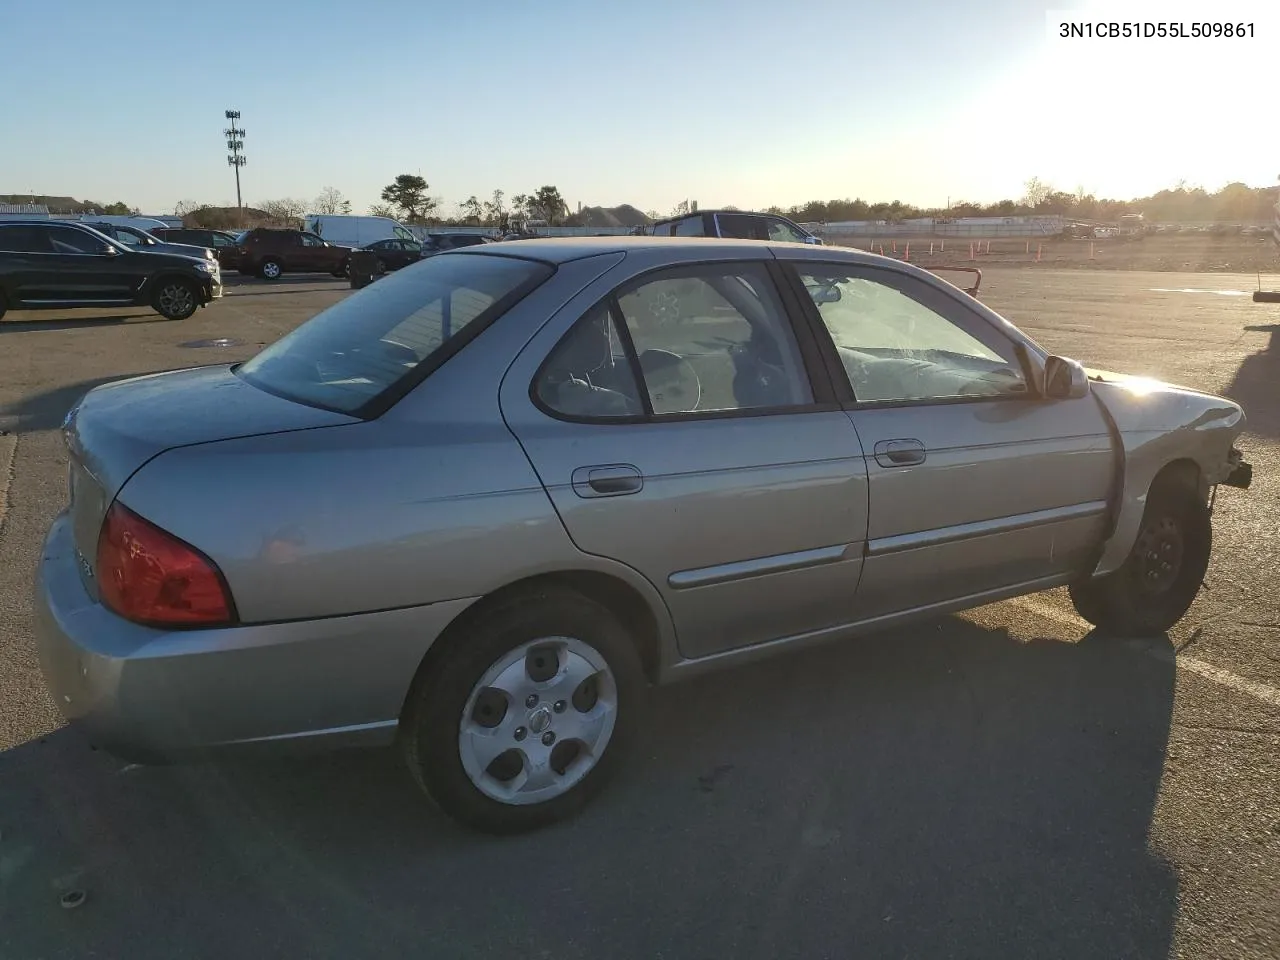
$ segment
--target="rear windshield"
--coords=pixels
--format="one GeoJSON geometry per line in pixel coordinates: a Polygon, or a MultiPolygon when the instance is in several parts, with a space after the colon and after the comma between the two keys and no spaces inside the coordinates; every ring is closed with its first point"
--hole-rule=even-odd
{"type": "Polygon", "coordinates": [[[503,256],[473,254],[450,254],[430,258],[381,279],[319,314],[235,369],[238,376],[263,390],[308,405],[360,416],[367,415],[400,386],[420,379],[554,272],[547,264],[503,256]]]}

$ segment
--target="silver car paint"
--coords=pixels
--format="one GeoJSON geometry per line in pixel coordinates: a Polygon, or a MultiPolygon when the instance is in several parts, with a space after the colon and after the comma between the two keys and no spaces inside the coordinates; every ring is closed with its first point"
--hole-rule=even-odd
{"type": "Polygon", "coordinates": [[[1247,422],[1244,412],[1235,402],[1201,392],[1149,380],[1090,370],[1090,375],[1107,379],[1090,383],[1092,391],[1108,408],[1121,435],[1124,451],[1123,490],[1115,528],[1093,574],[1107,574],[1122,565],[1137,538],[1150,484],[1163,467],[1179,460],[1192,460],[1200,469],[1202,495],[1209,487],[1225,480],[1230,471],[1229,455],[1247,422]]]}
{"type": "MultiPolygon", "coordinates": [[[[675,622],[681,658],[697,657],[798,632],[828,628],[852,620],[867,527],[867,488],[861,450],[845,416],[837,408],[779,415],[645,424],[583,424],[554,419],[533,405],[528,389],[541,362],[574,322],[604,295],[635,276],[671,262],[670,248],[660,245],[630,252],[626,260],[582,291],[545,326],[513,364],[500,389],[503,413],[539,474],[575,544],[585,552],[630,564],[660,591],[675,622]],[[644,488],[632,496],[583,497],[573,480],[575,470],[625,463],[640,471],[644,488]]],[[[726,247],[711,242],[693,255],[708,261],[758,261],[770,258],[765,244],[726,247]]]]}
{"type": "Polygon", "coordinates": [[[575,552],[549,506],[545,491],[503,421],[493,386],[535,327],[579,287],[619,258],[597,257],[562,265],[555,284],[543,285],[381,418],[280,436],[252,436],[173,449],[148,464],[121,490],[120,501],[185,541],[198,545],[224,571],[242,620],[253,623],[353,614],[484,595],[518,578],[572,566],[575,552]],[[217,509],[191,509],[207,502],[217,509]]]}
{"type": "MultiPolygon", "coordinates": [[[[571,425],[545,415],[529,401],[529,381],[550,347],[598,296],[655,265],[711,259],[835,259],[911,272],[962,297],[952,286],[907,264],[834,248],[711,240],[614,238],[486,246],[485,254],[561,256],[556,275],[376,421],[359,422],[230,385],[225,367],[163,375],[91,390],[67,433],[97,495],[83,517],[82,556],[111,496],[208,553],[228,576],[244,625],[222,630],[158,631],[125,622],[92,601],[66,516],[50,532],[35,592],[42,663],[63,712],[84,719],[104,743],[172,751],[201,745],[322,738],[389,739],[417,664],[440,633],[478,598],[526,576],[571,572],[610,578],[648,609],[660,681],[795,647],[1064,583],[1100,550],[1112,453],[1094,399],[957,404],[941,427],[927,409],[816,408],[804,413],[653,425],[571,425]],[[648,497],[583,498],[572,491],[575,466],[644,460],[648,497]],[[934,474],[881,468],[873,440],[895,435],[927,440],[934,474]],[[736,457],[760,483],[721,485],[736,457]],[[880,517],[878,502],[902,508],[903,516],[880,517]],[[205,394],[245,399],[220,409],[205,394]],[[970,497],[951,496],[970,481],[981,488],[970,497]]],[[[1142,480],[1173,459],[1190,456],[1216,471],[1243,421],[1234,403],[1186,391],[1126,408],[1098,383],[1093,385],[1122,429],[1127,457],[1121,520],[1109,550],[1126,554],[1133,534],[1126,511],[1141,510],[1142,480]]],[[[970,308],[1025,345],[1041,377],[1045,352],[976,300],[970,308]]]]}
{"type": "Polygon", "coordinates": [[[36,625],[42,670],[59,709],[69,719],[79,721],[96,744],[139,759],[180,754],[192,748],[258,741],[324,740],[328,745],[385,743],[392,738],[405,693],[430,643],[469,603],[463,600],[363,615],[207,630],[165,631],[139,626],[119,618],[88,597],[81,583],[68,518],[64,514],[54,523],[43,549],[36,589],[36,625]]]}
{"type": "MultiPolygon", "coordinates": [[[[67,416],[62,430],[69,450],[69,482],[72,488],[71,518],[87,587],[92,597],[98,596],[92,575],[98,535],[105,512],[132,474],[158,455],[184,444],[208,442],[241,436],[356,422],[354,418],[298,405],[259,391],[230,374],[225,364],[144,376],[104,385],[91,390],[67,416]],[[175,391],[182,390],[187,402],[176,406],[171,400],[175,391]]],[[[210,500],[185,502],[219,504],[221,495],[210,500]]]]}

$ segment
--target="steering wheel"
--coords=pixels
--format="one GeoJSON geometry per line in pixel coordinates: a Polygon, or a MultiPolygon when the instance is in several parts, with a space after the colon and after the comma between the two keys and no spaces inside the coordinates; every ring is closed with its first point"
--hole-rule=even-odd
{"type": "Polygon", "coordinates": [[[672,352],[658,349],[648,349],[641,353],[638,358],[649,393],[654,412],[659,414],[683,413],[697,411],[701,399],[701,382],[694,367],[684,358],[672,352]]]}

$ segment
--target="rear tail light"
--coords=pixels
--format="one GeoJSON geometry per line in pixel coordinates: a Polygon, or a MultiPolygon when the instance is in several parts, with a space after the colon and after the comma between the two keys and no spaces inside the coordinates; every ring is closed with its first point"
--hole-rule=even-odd
{"type": "Polygon", "coordinates": [[[117,502],[111,506],[104,520],[98,543],[96,576],[102,602],[115,613],[134,622],[157,626],[218,626],[233,623],[234,613],[229,591],[217,566],[194,548],[150,523],[117,502]]]}

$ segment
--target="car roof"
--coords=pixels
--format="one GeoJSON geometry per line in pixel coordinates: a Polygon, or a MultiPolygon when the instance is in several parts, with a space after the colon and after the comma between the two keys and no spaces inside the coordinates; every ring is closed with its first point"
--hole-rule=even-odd
{"type": "Polygon", "coordinates": [[[0,226],[11,225],[34,226],[51,226],[51,225],[76,227],[82,229],[92,229],[89,224],[81,221],[54,219],[9,219],[0,219],[0,226]]]}
{"type": "Polygon", "coordinates": [[[812,253],[814,259],[836,259],[854,262],[879,263],[884,259],[848,248],[755,240],[699,237],[628,236],[543,238],[525,239],[456,249],[440,255],[501,255],[559,263],[605,254],[657,248],[678,253],[672,260],[696,259],[699,254],[715,256],[750,250],[757,258],[762,248],[785,247],[805,250],[812,253]]]}
{"type": "Polygon", "coordinates": [[[708,208],[689,212],[685,214],[662,218],[654,221],[650,226],[674,222],[704,215],[727,214],[756,217],[775,217],[792,222],[785,214],[776,214],[760,211],[750,211],[716,208],[708,208]]]}

